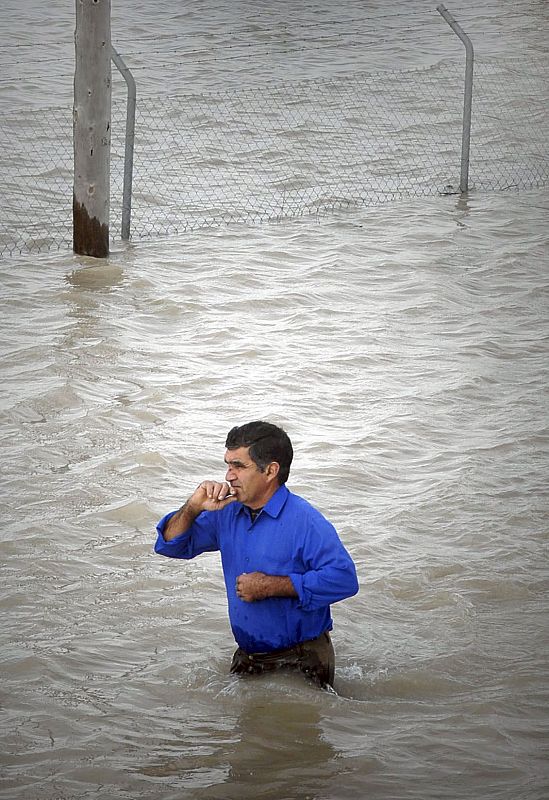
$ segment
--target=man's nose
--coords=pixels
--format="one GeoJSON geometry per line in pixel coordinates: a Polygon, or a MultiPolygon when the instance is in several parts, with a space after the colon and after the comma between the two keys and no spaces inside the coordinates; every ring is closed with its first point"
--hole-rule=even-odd
{"type": "Polygon", "coordinates": [[[227,472],[226,470],[225,480],[228,482],[232,481],[234,479],[234,475],[232,471],[231,467],[228,467],[227,472]]]}

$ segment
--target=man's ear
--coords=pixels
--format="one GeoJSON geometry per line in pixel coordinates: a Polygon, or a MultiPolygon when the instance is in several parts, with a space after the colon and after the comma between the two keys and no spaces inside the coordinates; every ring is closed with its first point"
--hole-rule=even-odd
{"type": "Polygon", "coordinates": [[[276,479],[280,470],[280,466],[278,462],[272,462],[267,465],[266,470],[267,479],[271,480],[276,479]]]}

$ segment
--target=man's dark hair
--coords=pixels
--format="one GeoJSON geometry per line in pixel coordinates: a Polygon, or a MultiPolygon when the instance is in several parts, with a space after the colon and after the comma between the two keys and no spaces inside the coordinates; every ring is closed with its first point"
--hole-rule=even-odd
{"type": "Polygon", "coordinates": [[[267,465],[274,461],[280,465],[278,480],[280,485],[284,484],[288,478],[293,457],[293,450],[291,442],[286,432],[281,428],[273,424],[262,421],[254,421],[243,425],[234,427],[228,432],[225,447],[230,450],[234,450],[240,447],[248,447],[250,456],[260,470],[264,471],[267,465]]]}

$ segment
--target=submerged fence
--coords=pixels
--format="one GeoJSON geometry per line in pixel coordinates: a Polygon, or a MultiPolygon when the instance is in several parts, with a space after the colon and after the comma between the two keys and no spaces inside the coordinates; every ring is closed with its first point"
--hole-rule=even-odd
{"type": "MultiPolygon", "coordinates": [[[[240,222],[252,223],[379,204],[397,199],[457,192],[459,187],[463,96],[463,61],[446,61],[420,69],[314,80],[252,89],[138,98],[135,137],[132,219],[132,239],[240,222]]],[[[0,222],[0,255],[72,246],[72,111],[66,107],[7,113],[0,120],[0,166],[3,176],[3,207],[0,222]]],[[[530,189],[549,183],[549,116],[547,108],[548,69],[546,61],[476,60],[469,180],[469,191],[497,191],[513,188],[530,189]]],[[[118,238],[121,226],[126,114],[124,87],[121,79],[113,95],[111,167],[111,236],[118,238]]]]}

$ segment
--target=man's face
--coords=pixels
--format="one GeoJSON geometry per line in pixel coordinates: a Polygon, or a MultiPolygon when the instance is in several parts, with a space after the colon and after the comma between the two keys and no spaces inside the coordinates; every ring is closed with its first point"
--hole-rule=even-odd
{"type": "Polygon", "coordinates": [[[248,447],[241,447],[233,450],[227,450],[225,454],[225,461],[227,468],[225,479],[230,484],[239,501],[252,508],[258,508],[264,505],[278,486],[275,481],[269,480],[268,473],[268,468],[262,473],[250,456],[248,447]]]}

